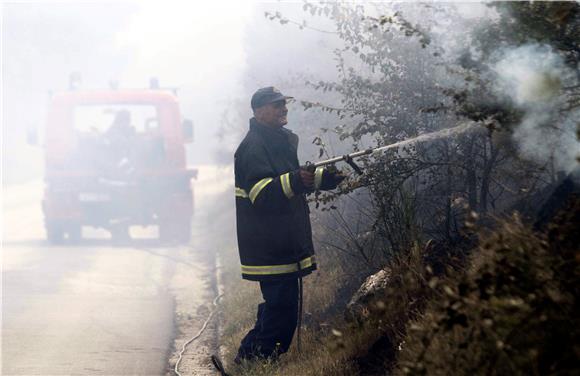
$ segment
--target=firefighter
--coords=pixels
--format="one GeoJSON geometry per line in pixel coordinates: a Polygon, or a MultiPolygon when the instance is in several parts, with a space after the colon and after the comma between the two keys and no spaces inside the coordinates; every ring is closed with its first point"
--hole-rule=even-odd
{"type": "Polygon", "coordinates": [[[321,189],[334,189],[345,177],[341,174],[320,168],[313,172],[300,166],[297,156],[298,136],[284,127],[287,123],[287,100],[293,98],[282,95],[275,87],[265,87],[256,91],[251,100],[254,117],[250,119],[249,131],[235,153],[235,184],[238,246],[241,264],[242,278],[259,282],[264,302],[258,305],[256,325],[242,340],[235,361],[275,358],[288,350],[293,338],[298,322],[302,278],[316,269],[308,205],[304,194],[321,189]]]}

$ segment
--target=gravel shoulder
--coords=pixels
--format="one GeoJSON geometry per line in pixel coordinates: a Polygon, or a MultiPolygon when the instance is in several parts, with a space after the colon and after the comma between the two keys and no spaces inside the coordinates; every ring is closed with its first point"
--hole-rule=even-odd
{"type": "Polygon", "coordinates": [[[216,269],[213,255],[201,254],[190,249],[185,251],[188,255],[181,255],[189,262],[178,265],[173,279],[171,283],[171,292],[175,300],[175,335],[166,375],[176,375],[175,366],[179,359],[178,372],[183,375],[216,375],[210,360],[210,355],[216,351],[217,345],[219,324],[217,314],[212,312],[218,309],[213,303],[217,295],[216,269]]]}

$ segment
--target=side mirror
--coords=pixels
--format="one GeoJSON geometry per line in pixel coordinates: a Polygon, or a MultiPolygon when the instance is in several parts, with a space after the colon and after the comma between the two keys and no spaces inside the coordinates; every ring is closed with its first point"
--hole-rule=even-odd
{"type": "Polygon", "coordinates": [[[194,130],[193,123],[190,119],[185,119],[182,124],[184,140],[188,143],[193,142],[194,136],[194,130]]]}
{"type": "Polygon", "coordinates": [[[33,146],[37,146],[38,144],[38,133],[36,129],[32,128],[28,128],[26,131],[26,138],[27,144],[33,146]]]}

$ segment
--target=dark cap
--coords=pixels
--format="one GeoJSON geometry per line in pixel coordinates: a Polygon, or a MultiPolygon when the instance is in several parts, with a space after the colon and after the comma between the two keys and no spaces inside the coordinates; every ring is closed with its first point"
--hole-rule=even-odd
{"type": "Polygon", "coordinates": [[[253,110],[254,110],[268,104],[279,101],[284,100],[291,99],[294,97],[284,96],[277,88],[269,86],[271,87],[266,87],[258,89],[253,95],[251,101],[251,106],[253,110]]]}

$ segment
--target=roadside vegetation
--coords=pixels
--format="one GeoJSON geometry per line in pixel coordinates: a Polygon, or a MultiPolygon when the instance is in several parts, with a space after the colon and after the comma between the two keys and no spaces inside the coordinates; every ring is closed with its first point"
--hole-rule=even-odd
{"type": "MultiPolygon", "coordinates": [[[[312,195],[313,223],[320,271],[305,279],[305,309],[300,353],[295,345],[278,361],[230,367],[235,375],[374,375],[397,374],[436,375],[459,374],[578,374],[578,337],[579,235],[578,150],[580,107],[580,81],[578,66],[580,55],[580,5],[575,2],[508,2],[488,5],[489,17],[467,18],[452,5],[377,4],[365,6],[331,3],[304,3],[303,10],[312,17],[321,17],[335,26],[333,34],[336,79],[314,81],[305,73],[301,85],[307,87],[296,100],[305,111],[296,118],[308,124],[336,124],[328,127],[310,127],[303,132],[315,136],[312,143],[303,142],[304,153],[321,157],[420,137],[421,142],[406,143],[379,156],[362,160],[363,176],[353,173],[337,192],[312,195]],[[368,276],[382,276],[385,286],[354,305],[347,305],[368,276]],[[446,137],[424,137],[447,128],[446,137]]],[[[240,340],[254,323],[255,308],[261,299],[257,284],[240,280],[235,248],[222,253],[226,293],[222,306],[223,333],[221,341],[226,362],[234,358],[240,340]]],[[[306,32],[321,31],[311,23],[268,10],[265,17],[286,27],[296,27],[306,32]]]]}
{"type": "MultiPolygon", "coordinates": [[[[580,201],[577,196],[555,219],[543,233],[534,232],[517,217],[502,220],[493,232],[481,230],[481,239],[465,266],[436,277],[418,247],[404,257],[396,257],[386,268],[389,272],[389,286],[368,303],[366,312],[356,321],[348,320],[341,314],[325,314],[337,302],[330,299],[336,292],[336,275],[322,273],[306,282],[306,321],[303,328],[301,353],[295,346],[278,362],[261,362],[231,368],[236,375],[357,375],[411,374],[415,375],[482,374],[497,375],[511,373],[524,375],[563,374],[577,374],[580,370],[577,360],[580,321],[577,314],[580,276],[578,261],[580,237],[574,224],[580,222],[580,201]]],[[[244,283],[235,287],[223,307],[227,315],[223,334],[226,358],[232,360],[240,340],[254,323],[253,311],[260,298],[256,284],[244,283]]]]}

